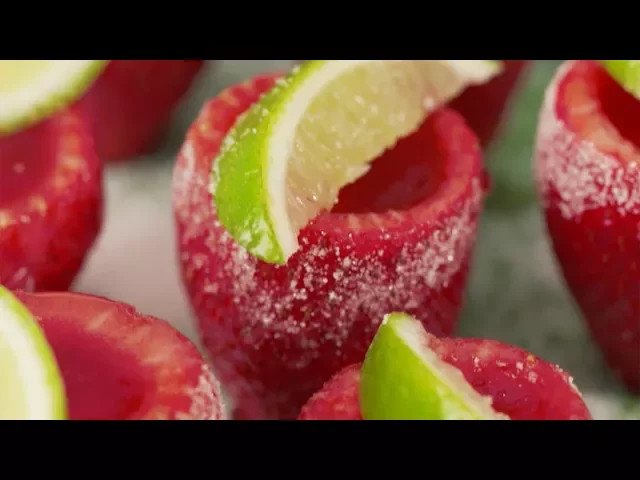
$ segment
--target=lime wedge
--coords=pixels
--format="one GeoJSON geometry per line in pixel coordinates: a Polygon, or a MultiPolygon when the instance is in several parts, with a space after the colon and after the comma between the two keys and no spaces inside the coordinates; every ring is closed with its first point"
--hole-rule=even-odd
{"type": "Polygon", "coordinates": [[[363,418],[371,420],[500,420],[509,418],[493,410],[491,398],[480,395],[466,380],[461,372],[453,366],[441,360],[429,346],[429,336],[420,322],[403,313],[392,313],[385,317],[367,353],[361,369],[360,400],[363,418]]]}
{"type": "Polygon", "coordinates": [[[0,60],[0,135],[7,135],[32,125],[72,103],[81,96],[99,75],[107,64],[106,60],[0,60]]]}
{"type": "Polygon", "coordinates": [[[24,305],[20,302],[4,287],[0,286],[0,366],[0,420],[14,419],[19,420],[53,420],[66,418],[66,401],[63,383],[54,355],[46,339],[37,322],[24,305]]]}
{"type": "Polygon", "coordinates": [[[600,62],[608,73],[626,90],[640,100],[640,60],[600,60],[600,62]]]}
{"type": "Polygon", "coordinates": [[[214,166],[212,186],[219,220],[234,239],[253,255],[271,263],[284,264],[298,248],[297,234],[309,221],[321,212],[332,208],[342,187],[355,181],[368,171],[369,163],[401,138],[415,131],[430,113],[457,95],[469,85],[485,83],[501,71],[501,62],[486,60],[314,60],[297,67],[242,116],[226,137],[214,166]]]}

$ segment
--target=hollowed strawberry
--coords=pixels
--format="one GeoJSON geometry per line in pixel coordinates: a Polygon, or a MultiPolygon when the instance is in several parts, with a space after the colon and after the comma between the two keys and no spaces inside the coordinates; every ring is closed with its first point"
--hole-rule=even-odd
{"type": "Polygon", "coordinates": [[[395,310],[407,311],[422,321],[435,335],[450,334],[454,329],[459,311],[487,181],[477,140],[459,115],[447,108],[433,114],[417,132],[375,161],[371,173],[343,190],[335,210],[317,217],[299,236],[300,248],[284,266],[268,264],[248,255],[219,224],[209,189],[210,171],[223,138],[238,116],[274,84],[275,76],[260,76],[244,84],[232,87],[207,104],[190,130],[179,154],[174,175],[174,203],[183,276],[193,306],[197,314],[203,339],[217,372],[236,407],[235,418],[295,418],[304,402],[334,373],[346,365],[361,361],[384,313],[395,310]]]}
{"type": "Polygon", "coordinates": [[[167,127],[174,110],[202,68],[204,61],[200,60],[112,60],[95,83],[80,101],[80,105],[86,112],[93,123],[97,153],[101,159],[116,161],[147,153],[156,147],[167,127]]]}
{"type": "MultiPolygon", "coordinates": [[[[478,393],[493,398],[493,408],[515,420],[590,420],[591,416],[577,388],[573,385],[571,377],[558,367],[538,358],[531,354],[518,348],[492,340],[439,338],[431,337],[429,346],[445,361],[458,368],[478,393]]],[[[360,363],[348,367],[337,374],[303,406],[299,420],[362,420],[359,399],[360,363]]]]}
{"type": "Polygon", "coordinates": [[[64,290],[69,287],[79,270],[100,229],[102,217],[102,166],[95,153],[92,140],[82,116],[74,109],[69,109],[24,131],[0,139],[0,283],[10,288],[30,290],[64,290]]]}
{"type": "Polygon", "coordinates": [[[223,419],[224,413],[218,382],[194,345],[186,338],[164,321],[137,313],[133,307],[98,297],[72,293],[48,293],[30,294],[17,292],[16,296],[24,303],[41,325],[53,350],[64,380],[70,420],[198,420],[223,419]]]}
{"type": "Polygon", "coordinates": [[[504,60],[505,69],[503,73],[485,84],[469,87],[457,98],[451,102],[450,106],[462,114],[470,127],[479,138],[483,146],[488,145],[497,133],[511,97],[529,62],[525,60],[504,60]]]}
{"type": "Polygon", "coordinates": [[[549,234],[564,277],[608,363],[631,390],[640,392],[640,130],[634,120],[640,117],[640,102],[622,89],[597,63],[590,61],[576,61],[563,64],[547,91],[539,122],[536,150],[537,185],[543,204],[549,234]]]}

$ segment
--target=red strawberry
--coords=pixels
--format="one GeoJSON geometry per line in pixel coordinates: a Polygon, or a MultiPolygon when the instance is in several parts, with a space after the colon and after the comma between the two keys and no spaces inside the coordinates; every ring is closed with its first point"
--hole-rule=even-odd
{"type": "Polygon", "coordinates": [[[223,419],[224,411],[218,382],[194,345],[166,322],[137,313],[133,307],[94,296],[72,293],[51,293],[29,294],[17,292],[16,297],[23,302],[40,323],[53,350],[64,380],[70,417],[74,420],[135,420],[139,419],[186,420],[223,419]]]}
{"type": "MultiPolygon", "coordinates": [[[[436,351],[440,358],[458,368],[469,382],[480,394],[493,397],[493,408],[515,420],[590,420],[591,416],[579,392],[568,375],[557,366],[550,364],[519,348],[491,340],[439,338],[430,336],[430,347],[436,351]]],[[[336,375],[303,406],[299,420],[361,420],[359,398],[360,363],[346,368],[336,375]]]]}
{"type": "Polygon", "coordinates": [[[0,138],[0,283],[10,288],[30,290],[64,290],[69,287],[79,270],[100,229],[102,217],[102,166],[94,151],[92,141],[83,119],[75,109],[69,109],[28,129],[7,137],[0,138]]]}
{"type": "Polygon", "coordinates": [[[130,157],[146,153],[155,148],[168,125],[171,115],[183,96],[188,90],[204,64],[203,60],[113,60],[90,89],[80,101],[81,106],[93,121],[97,151],[101,160],[123,160],[130,157]]]}
{"type": "Polygon", "coordinates": [[[183,278],[200,323],[200,330],[217,372],[236,406],[236,418],[295,418],[304,402],[337,370],[362,359],[384,313],[395,310],[407,311],[423,321],[427,329],[439,335],[452,333],[458,317],[477,228],[477,219],[485,196],[486,180],[478,141],[459,115],[446,108],[432,115],[416,133],[376,160],[371,172],[356,183],[344,189],[336,209],[317,218],[300,233],[300,249],[284,267],[261,262],[239,247],[219,224],[209,189],[210,172],[222,139],[238,117],[275,83],[276,76],[262,76],[229,89],[205,106],[189,132],[178,158],[174,176],[174,204],[183,278]]]}
{"type": "Polygon", "coordinates": [[[574,61],[562,65],[547,91],[539,122],[536,150],[537,185],[542,199],[549,234],[564,277],[609,365],[632,391],[640,392],[640,131],[635,122],[640,116],[640,102],[624,91],[595,61],[574,61]]]}
{"type": "Polygon", "coordinates": [[[459,97],[452,101],[451,106],[463,115],[471,128],[478,136],[483,146],[488,145],[496,134],[509,102],[518,83],[529,62],[525,60],[506,60],[504,72],[486,84],[469,87],[459,97]]]}

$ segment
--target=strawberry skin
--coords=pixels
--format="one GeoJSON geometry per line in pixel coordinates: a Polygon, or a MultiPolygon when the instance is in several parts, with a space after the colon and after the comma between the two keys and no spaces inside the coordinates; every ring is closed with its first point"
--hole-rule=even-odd
{"type": "Polygon", "coordinates": [[[488,146],[497,133],[511,98],[518,83],[531,62],[526,60],[504,60],[505,69],[501,74],[485,84],[469,87],[458,97],[451,102],[450,106],[463,115],[469,126],[476,134],[483,146],[488,146]]]}
{"type": "MultiPolygon", "coordinates": [[[[570,376],[559,368],[519,348],[491,340],[440,338],[430,337],[430,346],[441,358],[461,371],[468,382],[481,394],[493,398],[493,409],[509,416],[512,420],[591,420],[591,415],[580,393],[574,385],[570,376]]],[[[348,367],[334,376],[323,388],[312,397],[302,409],[299,420],[362,420],[359,401],[360,363],[348,367]]]]}
{"type": "Polygon", "coordinates": [[[78,103],[92,122],[98,156],[104,161],[118,161],[147,153],[156,147],[167,127],[173,112],[204,65],[204,60],[112,60],[94,84],[78,103]]]}
{"type": "Polygon", "coordinates": [[[447,109],[434,113],[422,128],[376,161],[370,173],[341,192],[339,204],[330,212],[319,216],[299,234],[300,248],[285,266],[268,264],[248,255],[219,225],[209,187],[211,168],[223,138],[238,117],[272,87],[277,77],[266,75],[228,89],[204,106],[180,151],[174,173],[173,199],[183,280],[198,319],[202,338],[218,375],[235,406],[235,418],[295,418],[304,402],[342,367],[361,361],[384,313],[401,309],[411,313],[436,335],[452,334],[457,322],[476,234],[478,216],[486,193],[487,180],[477,139],[457,113],[447,109]]]}
{"type": "Polygon", "coordinates": [[[640,117],[640,102],[624,91],[595,61],[572,61],[562,65],[547,90],[539,121],[535,160],[537,184],[553,249],[567,284],[608,364],[631,391],[640,392],[640,131],[635,120],[640,117]]]}
{"type": "Polygon", "coordinates": [[[7,137],[0,138],[0,283],[10,288],[29,290],[67,290],[81,267],[100,230],[102,219],[103,200],[102,195],[102,166],[94,150],[92,139],[82,115],[73,107],[28,129],[7,137]]]}
{"type": "Polygon", "coordinates": [[[311,397],[301,410],[298,420],[340,420],[349,421],[362,419],[359,401],[360,374],[361,364],[357,363],[343,369],[326,382],[322,388],[311,397]]]}
{"type": "Polygon", "coordinates": [[[164,321],[140,314],[131,306],[99,297],[74,293],[45,293],[31,294],[16,291],[17,298],[24,303],[41,325],[52,347],[64,381],[70,420],[221,420],[225,414],[218,382],[195,346],[186,338],[164,321]]]}

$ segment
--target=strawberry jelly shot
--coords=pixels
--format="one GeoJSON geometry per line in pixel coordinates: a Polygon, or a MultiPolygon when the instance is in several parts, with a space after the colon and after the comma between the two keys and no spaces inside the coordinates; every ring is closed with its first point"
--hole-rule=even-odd
{"type": "Polygon", "coordinates": [[[63,111],[29,128],[8,136],[0,137],[0,283],[11,289],[38,290],[64,290],[69,287],[79,271],[100,230],[102,218],[102,167],[93,147],[92,139],[85,120],[75,107],[63,111]]]}
{"type": "Polygon", "coordinates": [[[302,406],[337,370],[362,360],[385,312],[403,310],[419,319],[429,331],[439,336],[453,333],[461,306],[480,213],[488,185],[477,138],[457,112],[444,108],[431,115],[418,131],[375,160],[369,174],[342,190],[336,208],[315,218],[299,235],[300,248],[283,266],[266,263],[253,257],[237,244],[218,222],[210,188],[212,163],[224,137],[239,116],[273,86],[277,77],[266,75],[228,89],[206,104],[188,133],[175,165],[173,198],[183,279],[197,317],[202,338],[218,375],[235,408],[233,417],[249,419],[294,419],[302,406]]]}
{"type": "Polygon", "coordinates": [[[173,112],[190,88],[205,62],[201,60],[112,60],[79,103],[92,123],[96,147],[99,157],[104,161],[116,161],[147,153],[156,148],[167,128],[173,112]]]}
{"type": "Polygon", "coordinates": [[[536,144],[535,163],[537,186],[552,247],[567,285],[582,313],[594,339],[600,347],[609,366],[632,392],[640,393],[640,129],[636,120],[640,115],[640,101],[618,84],[597,61],[567,61],[559,69],[547,89],[539,120],[536,144]]]}
{"type": "Polygon", "coordinates": [[[63,379],[69,418],[73,420],[218,420],[226,418],[218,381],[194,344],[164,321],[140,314],[131,306],[99,297],[67,292],[30,294],[16,291],[16,296],[29,310],[40,324],[53,351],[63,379]]]}

